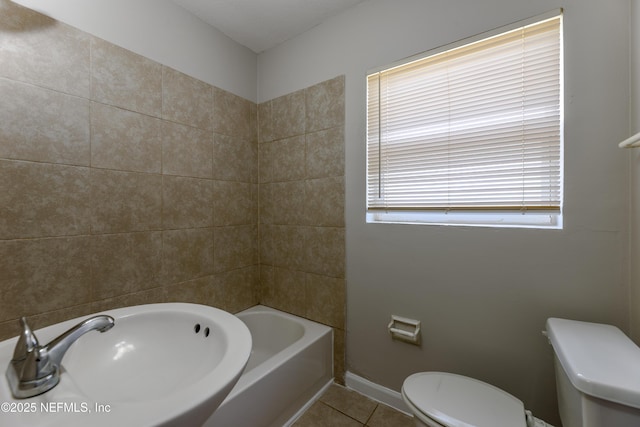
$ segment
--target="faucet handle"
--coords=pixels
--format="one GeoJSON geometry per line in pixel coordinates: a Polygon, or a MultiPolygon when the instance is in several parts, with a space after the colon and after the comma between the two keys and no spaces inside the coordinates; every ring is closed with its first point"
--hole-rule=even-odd
{"type": "Polygon", "coordinates": [[[23,382],[40,382],[45,381],[50,384],[51,388],[59,382],[59,368],[52,363],[51,359],[44,349],[40,348],[36,348],[35,350],[28,353],[20,374],[20,380],[23,382]]]}
{"type": "Polygon", "coordinates": [[[22,360],[26,358],[28,354],[39,347],[39,343],[37,338],[29,326],[25,317],[21,317],[20,322],[22,330],[15,348],[13,356],[13,361],[22,360]]]}

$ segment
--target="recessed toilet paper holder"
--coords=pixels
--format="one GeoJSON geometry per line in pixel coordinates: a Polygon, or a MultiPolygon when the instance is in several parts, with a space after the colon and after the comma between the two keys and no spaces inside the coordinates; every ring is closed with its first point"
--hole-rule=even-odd
{"type": "Polygon", "coordinates": [[[392,338],[407,342],[416,345],[421,345],[421,336],[420,332],[421,328],[421,321],[398,316],[392,314],[388,329],[392,337],[392,338]]]}

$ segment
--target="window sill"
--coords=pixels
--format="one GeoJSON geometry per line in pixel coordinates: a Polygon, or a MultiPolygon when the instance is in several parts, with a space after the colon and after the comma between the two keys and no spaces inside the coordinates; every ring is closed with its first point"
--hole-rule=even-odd
{"type": "Polygon", "coordinates": [[[366,213],[366,223],[385,223],[427,225],[461,226],[478,227],[511,228],[562,229],[562,213],[538,212],[436,212],[397,211],[391,212],[378,211],[366,213]]]}

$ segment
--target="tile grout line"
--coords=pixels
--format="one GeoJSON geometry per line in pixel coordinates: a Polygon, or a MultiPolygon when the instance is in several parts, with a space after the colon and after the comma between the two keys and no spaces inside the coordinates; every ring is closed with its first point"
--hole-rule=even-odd
{"type": "Polygon", "coordinates": [[[373,415],[380,404],[376,402],[376,405],[367,418],[366,422],[361,422],[361,421],[348,414],[326,402],[324,402],[320,397],[319,402],[325,405],[333,410],[338,412],[352,419],[360,424],[364,427],[366,427],[368,422],[372,419],[373,415]]]}
{"type": "Polygon", "coordinates": [[[369,425],[368,423],[370,422],[373,417],[374,414],[378,408],[380,404],[376,402],[376,405],[371,413],[368,418],[366,422],[364,423],[365,427],[369,425]]]}

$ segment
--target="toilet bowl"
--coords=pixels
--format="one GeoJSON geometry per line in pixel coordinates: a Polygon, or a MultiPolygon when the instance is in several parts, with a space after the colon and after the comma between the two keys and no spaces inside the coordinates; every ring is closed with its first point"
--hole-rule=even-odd
{"type": "Polygon", "coordinates": [[[478,380],[450,373],[438,372],[421,372],[410,376],[403,382],[402,393],[403,399],[413,414],[418,427],[528,427],[526,415],[523,402],[503,390],[478,380]]]}
{"type": "MultiPolygon", "coordinates": [[[[547,336],[555,354],[554,360],[559,414],[563,427],[640,427],[640,348],[615,326],[566,319],[548,318],[543,334],[547,336]]],[[[418,427],[552,427],[525,410],[522,402],[506,392],[486,383],[456,374],[437,372],[421,372],[407,377],[402,386],[402,397],[413,415],[418,427]]]]}

